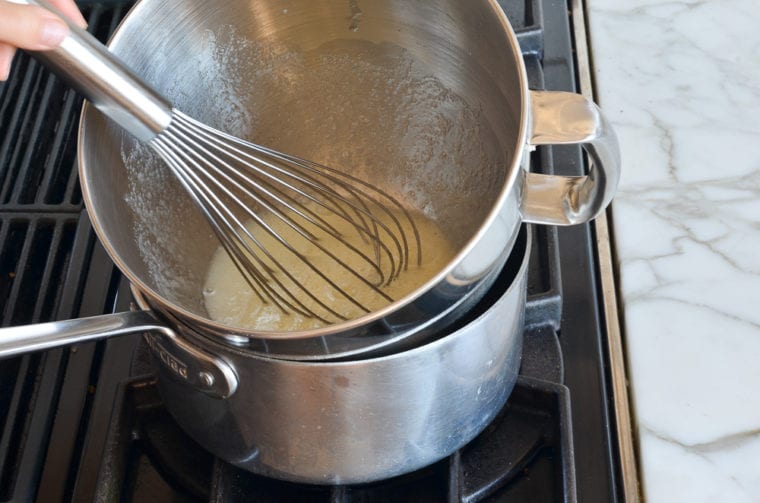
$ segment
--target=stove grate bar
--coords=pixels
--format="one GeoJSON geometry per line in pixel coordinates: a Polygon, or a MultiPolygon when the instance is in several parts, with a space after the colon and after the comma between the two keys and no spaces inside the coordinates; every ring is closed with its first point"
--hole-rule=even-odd
{"type": "Polygon", "coordinates": [[[29,416],[34,399],[35,382],[39,371],[39,355],[28,355],[3,362],[0,368],[0,376],[3,380],[0,384],[0,410],[10,412],[0,418],[0,502],[11,501],[12,492],[17,471],[18,473],[21,446],[26,435],[29,416]]]}
{"type": "MultiPolygon", "coordinates": [[[[71,214],[34,213],[22,216],[15,213],[0,212],[0,309],[3,325],[13,325],[75,317],[80,303],[80,294],[85,277],[82,273],[83,264],[88,258],[93,239],[87,219],[71,214]]],[[[55,404],[59,398],[69,354],[68,350],[55,350],[46,353],[21,356],[0,362],[0,502],[26,500],[33,499],[45,454],[45,446],[48,442],[55,404]]]]}
{"type": "Polygon", "coordinates": [[[516,34],[520,47],[523,54],[534,54],[540,56],[543,54],[543,10],[541,0],[527,0],[523,2],[516,2],[500,0],[498,2],[503,11],[506,13],[516,34]]]}
{"type": "Polygon", "coordinates": [[[561,315],[562,305],[559,258],[557,252],[557,233],[555,228],[546,226],[533,226],[532,239],[532,250],[530,259],[528,279],[528,291],[525,315],[525,329],[547,324],[556,330],[559,328],[561,315]]]}
{"type": "MultiPolygon", "coordinates": [[[[51,117],[49,111],[46,117],[49,125],[57,114],[60,118],[53,128],[54,136],[51,144],[49,157],[44,160],[44,169],[40,187],[34,197],[34,205],[46,206],[64,204],[73,211],[81,207],[82,199],[79,189],[76,162],[78,115],[83,99],[70,89],[60,90],[58,95],[63,97],[60,107],[60,112],[51,117]]],[[[60,82],[57,78],[52,80],[56,89],[60,89],[60,82]]]]}
{"type": "Polygon", "coordinates": [[[55,312],[58,300],[61,296],[64,280],[71,260],[72,250],[78,226],[78,215],[41,213],[22,216],[11,213],[0,213],[0,240],[4,245],[0,252],[2,263],[0,267],[0,308],[2,325],[18,325],[50,320],[55,312]]]}
{"type": "MultiPolygon", "coordinates": [[[[9,81],[0,84],[0,125],[4,133],[0,145],[0,211],[12,212],[79,212],[83,206],[76,166],[77,130],[82,98],[27,54],[22,53],[16,58],[9,81]]],[[[83,2],[82,6],[92,33],[103,42],[107,39],[132,3],[128,2],[107,6],[101,3],[83,2]]]]}
{"type": "Polygon", "coordinates": [[[8,254],[9,261],[4,261],[4,267],[7,271],[2,280],[7,285],[2,289],[8,291],[3,307],[3,314],[2,321],[3,325],[13,325],[15,321],[25,316],[19,316],[19,311],[26,307],[21,301],[31,303],[37,302],[35,298],[27,299],[20,299],[20,293],[25,280],[31,270],[40,264],[31,264],[32,247],[33,239],[37,226],[36,219],[16,218],[9,220],[10,234],[8,244],[11,250],[8,254]]]}
{"type": "Polygon", "coordinates": [[[23,145],[31,145],[28,127],[31,110],[35,103],[39,102],[39,88],[41,77],[40,65],[22,53],[19,58],[17,73],[24,73],[20,85],[15,87],[17,92],[8,95],[2,108],[10,107],[9,112],[3,114],[4,141],[0,146],[0,204],[7,204],[11,202],[11,195],[22,168],[19,159],[20,151],[23,145]]]}
{"type": "Polygon", "coordinates": [[[77,112],[82,101],[81,97],[70,91],[56,78],[25,54],[21,54],[16,65],[26,69],[25,80],[3,99],[0,109],[9,108],[9,113],[0,113],[0,120],[7,132],[0,147],[0,211],[64,211],[75,212],[81,210],[81,197],[77,183],[70,183],[75,176],[76,136],[77,112]]]}

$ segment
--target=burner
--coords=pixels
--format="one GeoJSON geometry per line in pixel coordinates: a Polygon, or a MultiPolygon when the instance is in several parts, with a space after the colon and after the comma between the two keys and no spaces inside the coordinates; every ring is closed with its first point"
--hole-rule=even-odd
{"type": "Polygon", "coordinates": [[[123,385],[117,408],[119,413],[111,422],[104,465],[110,468],[101,474],[97,489],[98,496],[111,498],[118,494],[120,501],[173,501],[175,497],[180,499],[207,500],[211,479],[211,469],[214,463],[213,457],[192,441],[176,424],[163,407],[152,377],[135,379],[123,385]]]}
{"type": "Polygon", "coordinates": [[[481,501],[488,497],[509,501],[519,501],[520,495],[531,494],[538,501],[563,501],[572,500],[572,485],[573,472],[570,446],[561,445],[561,438],[569,438],[568,407],[567,390],[563,386],[521,376],[508,403],[493,423],[468,446],[439,463],[400,477],[367,485],[330,487],[306,486],[271,480],[254,475],[219,461],[214,470],[213,492],[210,502],[277,501],[302,498],[308,494],[310,501],[372,502],[399,501],[419,502],[460,501],[481,501]],[[555,431],[556,424],[561,424],[566,431],[555,431]],[[560,480],[555,479],[555,473],[564,473],[560,480]]]}

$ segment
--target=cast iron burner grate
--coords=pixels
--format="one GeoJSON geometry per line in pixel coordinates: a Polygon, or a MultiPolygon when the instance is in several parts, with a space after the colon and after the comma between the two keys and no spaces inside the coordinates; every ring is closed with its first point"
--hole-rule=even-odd
{"type": "MultiPolygon", "coordinates": [[[[412,474],[368,485],[330,488],[290,484],[253,475],[214,458],[185,436],[165,410],[158,396],[146,352],[138,337],[126,337],[0,361],[0,502],[21,501],[336,501],[613,501],[618,499],[615,432],[610,427],[603,336],[598,319],[592,230],[587,226],[557,230],[535,229],[529,276],[529,300],[521,376],[505,409],[480,437],[449,458],[412,474]]],[[[0,322],[11,325],[98,314],[129,308],[129,288],[96,240],[83,206],[75,168],[76,132],[81,99],[26,55],[19,55],[8,82],[0,86],[0,322]]],[[[576,90],[568,2],[552,0],[504,0],[500,2],[517,31],[532,89],[576,90]]],[[[533,169],[542,173],[581,174],[585,166],[578,147],[540,147],[533,159],[533,169]]],[[[132,1],[81,2],[92,32],[105,41],[132,4],[132,1]]]]}

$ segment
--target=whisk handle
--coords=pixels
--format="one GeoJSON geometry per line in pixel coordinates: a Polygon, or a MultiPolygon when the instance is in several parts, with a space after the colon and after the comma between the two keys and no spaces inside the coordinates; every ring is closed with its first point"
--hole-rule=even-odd
{"type": "Polygon", "coordinates": [[[92,35],[70,22],[56,9],[43,0],[10,0],[19,3],[39,6],[53,13],[68,24],[69,34],[56,49],[47,51],[29,52],[38,60],[44,64],[96,106],[102,112],[139,139],[148,142],[169,126],[172,116],[172,105],[155,90],[139,78],[92,35]]]}

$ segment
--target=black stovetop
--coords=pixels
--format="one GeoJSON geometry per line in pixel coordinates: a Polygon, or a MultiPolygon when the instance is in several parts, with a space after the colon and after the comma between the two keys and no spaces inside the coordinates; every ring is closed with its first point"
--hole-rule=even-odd
{"type": "MultiPolygon", "coordinates": [[[[368,485],[331,487],[306,486],[265,479],[242,471],[204,452],[177,427],[161,403],[145,348],[139,337],[125,337],[0,361],[0,502],[33,501],[388,501],[568,501],[601,502],[622,499],[616,435],[612,424],[604,334],[600,320],[593,229],[588,225],[566,228],[535,228],[529,276],[529,291],[523,360],[520,378],[504,410],[480,436],[452,456],[418,472],[368,485]]],[[[95,238],[83,206],[76,173],[76,131],[81,98],[23,54],[15,62],[9,81],[0,85],[0,318],[3,326],[106,313],[129,308],[129,289],[95,238]]],[[[575,91],[574,49],[568,3],[548,0],[504,0],[500,2],[518,33],[532,88],[575,91]]],[[[532,159],[532,169],[543,173],[582,174],[584,163],[578,147],[540,147],[532,159]]],[[[131,2],[80,2],[94,34],[104,41],[125,14],[131,2]]]]}

